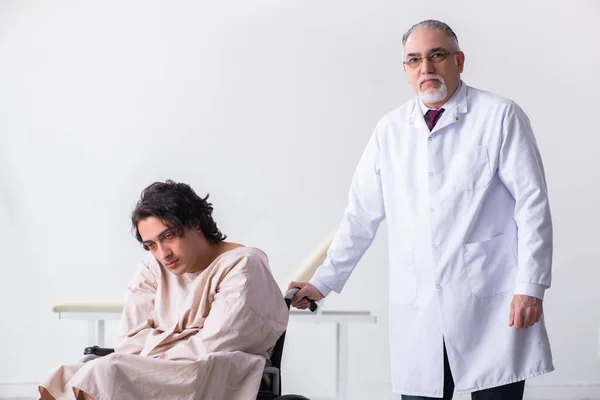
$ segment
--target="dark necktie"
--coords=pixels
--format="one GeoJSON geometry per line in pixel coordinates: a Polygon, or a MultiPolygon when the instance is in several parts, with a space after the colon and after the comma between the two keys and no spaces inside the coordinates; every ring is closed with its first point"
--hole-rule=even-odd
{"type": "Polygon", "coordinates": [[[442,113],[444,112],[444,108],[441,108],[437,110],[431,110],[433,109],[428,110],[426,114],[425,115],[425,119],[430,130],[430,131],[433,129],[442,113]]]}

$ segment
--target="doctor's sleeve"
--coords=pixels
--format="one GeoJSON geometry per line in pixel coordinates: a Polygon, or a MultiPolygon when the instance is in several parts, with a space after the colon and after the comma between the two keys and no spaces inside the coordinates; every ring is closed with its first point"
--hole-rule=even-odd
{"type": "Polygon", "coordinates": [[[377,128],[371,137],[355,170],[348,197],[348,203],[339,229],[332,242],[324,262],[317,270],[310,282],[326,297],[331,291],[340,293],[353,270],[373,241],[381,222],[385,217],[380,171],[380,148],[377,128]]]}
{"type": "Polygon", "coordinates": [[[551,286],[551,276],[553,245],[553,229],[544,169],[535,138],[528,118],[519,106],[511,102],[507,108],[503,121],[502,133],[503,135],[498,167],[499,177],[510,192],[515,201],[514,217],[517,225],[518,233],[518,268],[515,294],[521,294],[543,299],[545,290],[551,286]]]}

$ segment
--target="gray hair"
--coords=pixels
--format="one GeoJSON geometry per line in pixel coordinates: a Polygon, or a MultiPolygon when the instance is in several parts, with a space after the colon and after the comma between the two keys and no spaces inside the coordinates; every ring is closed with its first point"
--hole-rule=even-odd
{"type": "Polygon", "coordinates": [[[420,29],[438,29],[444,32],[451,42],[453,47],[452,51],[460,51],[460,49],[457,36],[451,28],[446,24],[442,22],[435,20],[425,20],[414,25],[403,35],[402,42],[404,46],[410,35],[414,32],[420,29]]]}

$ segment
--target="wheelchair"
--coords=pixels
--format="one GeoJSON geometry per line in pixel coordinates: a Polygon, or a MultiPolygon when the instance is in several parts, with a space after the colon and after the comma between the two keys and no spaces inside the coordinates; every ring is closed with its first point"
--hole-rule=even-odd
{"type": "MultiPolygon", "coordinates": [[[[266,362],[262,380],[256,400],[310,400],[304,396],[292,394],[281,395],[281,364],[286,332],[284,332],[277,341],[270,358],[266,362]]],[[[113,353],[115,349],[109,348],[102,348],[98,346],[91,346],[84,349],[84,358],[80,361],[84,362],[113,353]]],[[[284,297],[286,304],[289,310],[293,296],[300,290],[298,289],[290,289],[284,297]]],[[[316,303],[310,299],[310,304],[309,308],[312,312],[316,311],[317,307],[316,303]]]]}

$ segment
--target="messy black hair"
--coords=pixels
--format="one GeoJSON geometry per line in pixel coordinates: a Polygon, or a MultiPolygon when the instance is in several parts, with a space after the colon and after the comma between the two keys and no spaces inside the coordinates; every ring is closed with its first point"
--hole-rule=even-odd
{"type": "Polygon", "coordinates": [[[164,182],[155,182],[144,189],[138,202],[131,215],[132,228],[137,239],[147,251],[149,249],[144,244],[138,229],[138,225],[140,221],[150,217],[157,217],[178,236],[183,238],[186,228],[202,231],[207,240],[216,244],[226,239],[226,235],[221,233],[212,217],[213,205],[207,201],[209,194],[204,198],[197,195],[189,185],[168,180],[164,182]]]}

